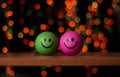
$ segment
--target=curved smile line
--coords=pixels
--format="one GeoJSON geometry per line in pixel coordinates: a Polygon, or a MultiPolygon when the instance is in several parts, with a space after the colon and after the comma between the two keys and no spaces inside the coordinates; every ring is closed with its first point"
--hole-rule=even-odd
{"type": "Polygon", "coordinates": [[[54,42],[54,40],[51,45],[47,46],[43,45],[42,41],[41,44],[44,48],[48,48],[52,47],[52,46],[54,42]]]}
{"type": "Polygon", "coordinates": [[[70,47],[65,44],[65,43],[64,41],[64,46],[68,48],[68,49],[72,49],[76,47],[77,43],[77,40],[75,44],[75,45],[71,47],[70,47]]]}

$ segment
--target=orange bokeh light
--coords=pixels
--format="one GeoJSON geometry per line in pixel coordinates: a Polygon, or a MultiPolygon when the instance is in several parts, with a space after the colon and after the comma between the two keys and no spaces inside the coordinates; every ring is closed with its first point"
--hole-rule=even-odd
{"type": "Polygon", "coordinates": [[[5,17],[9,17],[13,16],[13,11],[11,10],[5,12],[5,17]]]}
{"type": "Polygon", "coordinates": [[[26,33],[24,34],[29,33],[29,28],[28,27],[24,27],[23,29],[23,33],[26,33]]]}
{"type": "Polygon", "coordinates": [[[80,31],[85,31],[86,27],[85,29],[85,25],[80,25],[79,27],[80,31]]]}
{"type": "Polygon", "coordinates": [[[70,21],[69,24],[70,27],[75,27],[75,22],[74,21],[70,21]]]}
{"type": "Polygon", "coordinates": [[[32,29],[29,30],[29,35],[32,36],[35,34],[35,31],[32,29]]]}
{"type": "Polygon", "coordinates": [[[34,47],[34,41],[29,41],[29,47],[34,47]]]}
{"type": "Polygon", "coordinates": [[[53,0],[46,0],[46,2],[49,6],[53,6],[54,4],[53,0]]]}
{"type": "Polygon", "coordinates": [[[84,53],[88,52],[88,47],[84,45],[81,51],[84,53]]]}
{"type": "Polygon", "coordinates": [[[1,6],[2,8],[6,8],[7,7],[7,3],[2,3],[1,6]]]}
{"type": "Polygon", "coordinates": [[[106,48],[106,44],[107,43],[104,42],[100,43],[100,47],[101,49],[105,49],[106,48]]]}
{"type": "Polygon", "coordinates": [[[89,36],[92,34],[92,29],[88,28],[87,30],[86,28],[86,35],[89,36]]]}
{"type": "Polygon", "coordinates": [[[3,25],[2,29],[3,31],[7,31],[8,29],[7,25],[3,25]]]}
{"type": "Polygon", "coordinates": [[[7,33],[7,39],[10,40],[13,38],[13,35],[9,33],[7,33]]]}
{"type": "Polygon", "coordinates": [[[8,22],[8,26],[13,26],[14,25],[14,21],[13,20],[9,20],[8,22]]]}
{"type": "Polygon", "coordinates": [[[2,50],[2,51],[5,55],[8,51],[8,48],[7,47],[3,47],[2,50]]]}
{"type": "Polygon", "coordinates": [[[60,26],[58,29],[59,32],[62,33],[66,30],[65,29],[63,26],[60,26]]]}
{"type": "Polygon", "coordinates": [[[90,37],[86,37],[85,42],[86,40],[86,43],[90,44],[92,42],[92,38],[90,37]]]}
{"type": "Polygon", "coordinates": [[[99,40],[95,40],[94,43],[94,47],[99,47],[100,45],[100,41],[99,40]]]}
{"type": "Polygon", "coordinates": [[[41,24],[40,27],[41,30],[47,30],[47,25],[45,24],[41,24]]]}

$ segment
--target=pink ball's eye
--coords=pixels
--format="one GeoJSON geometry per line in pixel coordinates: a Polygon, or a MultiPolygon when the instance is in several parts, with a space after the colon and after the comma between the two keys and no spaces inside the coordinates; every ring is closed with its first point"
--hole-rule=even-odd
{"type": "Polygon", "coordinates": [[[71,38],[72,43],[74,40],[74,38],[71,38]]]}
{"type": "Polygon", "coordinates": [[[68,38],[67,40],[66,38],[66,42],[69,42],[68,38]]]}

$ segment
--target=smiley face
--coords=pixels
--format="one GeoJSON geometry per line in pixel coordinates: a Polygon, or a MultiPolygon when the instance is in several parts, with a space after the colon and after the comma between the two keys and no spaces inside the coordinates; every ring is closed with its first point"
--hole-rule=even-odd
{"type": "Polygon", "coordinates": [[[46,31],[41,33],[36,37],[35,42],[35,47],[36,49],[40,54],[47,55],[51,54],[57,50],[58,46],[58,40],[57,36],[53,33],[48,31],[46,31]]]}
{"type": "Polygon", "coordinates": [[[77,55],[75,54],[79,53],[83,46],[83,41],[82,36],[77,33],[73,31],[68,31],[70,32],[65,32],[60,38],[60,48],[62,52],[66,55],[77,55]]]}
{"type": "Polygon", "coordinates": [[[53,46],[54,42],[53,40],[49,38],[47,41],[47,38],[44,38],[44,42],[47,42],[51,44],[46,46],[46,44],[45,46],[43,42],[41,42],[41,45],[45,48],[51,48],[53,46]]]}
{"type": "Polygon", "coordinates": [[[72,37],[71,39],[66,38],[66,42],[64,42],[64,45],[66,48],[71,49],[75,48],[77,46],[77,41],[75,41],[75,39],[72,37]],[[70,41],[73,42],[73,45],[72,46],[67,45],[67,43],[69,43],[70,41]],[[75,42],[74,41],[75,41],[75,42]]]}

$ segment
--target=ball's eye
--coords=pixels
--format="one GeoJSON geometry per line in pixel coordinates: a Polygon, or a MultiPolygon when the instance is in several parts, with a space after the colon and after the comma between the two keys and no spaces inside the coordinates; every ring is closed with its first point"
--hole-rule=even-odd
{"type": "Polygon", "coordinates": [[[74,38],[71,38],[71,41],[74,41],[74,38]]]}
{"type": "Polygon", "coordinates": [[[50,42],[51,42],[51,39],[47,40],[50,42]]]}
{"type": "Polygon", "coordinates": [[[68,38],[67,40],[66,38],[66,42],[69,42],[68,38]]]}
{"type": "Polygon", "coordinates": [[[44,38],[45,43],[46,42],[46,38],[44,38]]]}

